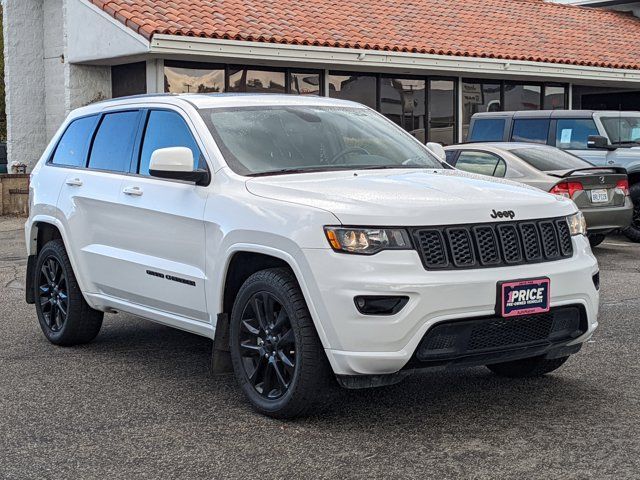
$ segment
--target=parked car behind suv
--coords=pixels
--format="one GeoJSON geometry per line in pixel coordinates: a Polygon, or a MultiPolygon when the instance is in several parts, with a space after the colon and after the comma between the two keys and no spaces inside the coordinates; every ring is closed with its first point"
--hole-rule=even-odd
{"type": "Polygon", "coordinates": [[[597,167],[569,153],[547,145],[511,142],[475,143],[450,146],[445,148],[446,162],[464,171],[517,181],[573,200],[584,214],[587,223],[588,237],[592,247],[600,244],[611,231],[628,227],[632,218],[633,206],[629,197],[629,188],[626,170],[620,167],[597,167]]]}
{"type": "Polygon", "coordinates": [[[27,302],[34,303],[42,331],[52,343],[67,346],[89,342],[99,334],[104,312],[122,311],[214,339],[214,365],[218,372],[229,357],[242,390],[256,409],[271,416],[292,417],[324,406],[336,383],[351,389],[395,383],[415,369],[438,365],[486,365],[497,374],[515,377],[541,375],[559,368],[597,329],[599,270],[586,238],[583,217],[572,201],[513,183],[455,171],[438,160],[426,147],[380,114],[359,104],[323,98],[266,95],[181,95],[119,99],[85,107],[71,113],[32,172],[30,217],[25,227],[28,250],[27,302]]]}
{"type": "Polygon", "coordinates": [[[635,207],[632,223],[624,232],[633,241],[640,242],[640,112],[599,111],[581,110],[554,110],[545,111],[490,112],[474,114],[471,120],[469,142],[496,142],[500,141],[529,142],[551,145],[569,152],[597,166],[614,166],[626,168],[629,178],[631,198],[635,207]]]}

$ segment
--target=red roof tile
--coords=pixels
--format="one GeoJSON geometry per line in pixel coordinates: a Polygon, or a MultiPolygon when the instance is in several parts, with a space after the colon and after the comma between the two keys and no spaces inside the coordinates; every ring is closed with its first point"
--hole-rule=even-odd
{"type": "Polygon", "coordinates": [[[537,0],[315,0],[311,2],[291,0],[90,0],[96,5],[148,39],[155,34],[167,34],[266,42],[425,53],[431,54],[482,57],[619,68],[640,69],[640,19],[625,13],[555,4],[537,0]]]}

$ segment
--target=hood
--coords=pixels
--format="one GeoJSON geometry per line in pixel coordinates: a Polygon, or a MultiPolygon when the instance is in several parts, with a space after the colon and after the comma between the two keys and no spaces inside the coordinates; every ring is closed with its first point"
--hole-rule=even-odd
{"type": "Polygon", "coordinates": [[[513,212],[513,220],[556,217],[573,214],[577,209],[573,202],[515,182],[472,174],[455,170],[392,170],[307,173],[254,178],[246,182],[247,190],[257,196],[319,208],[331,212],[345,225],[400,226],[417,226],[477,223],[510,220],[511,217],[495,217],[496,212],[513,212]]]}

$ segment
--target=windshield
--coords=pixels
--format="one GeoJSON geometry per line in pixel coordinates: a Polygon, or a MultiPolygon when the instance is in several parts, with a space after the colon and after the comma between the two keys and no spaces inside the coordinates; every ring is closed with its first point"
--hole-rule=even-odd
{"type": "Polygon", "coordinates": [[[612,145],[640,145],[640,117],[636,116],[624,116],[622,115],[617,117],[601,117],[601,120],[610,141],[612,145]]]}
{"type": "Polygon", "coordinates": [[[348,169],[407,168],[445,168],[439,161],[409,135],[376,113],[363,108],[346,108],[307,106],[285,106],[267,107],[263,106],[201,110],[202,115],[231,169],[239,174],[248,176],[348,169]]]}
{"type": "Polygon", "coordinates": [[[553,148],[520,148],[509,151],[533,167],[541,171],[572,170],[593,167],[591,164],[567,152],[553,148]]]}

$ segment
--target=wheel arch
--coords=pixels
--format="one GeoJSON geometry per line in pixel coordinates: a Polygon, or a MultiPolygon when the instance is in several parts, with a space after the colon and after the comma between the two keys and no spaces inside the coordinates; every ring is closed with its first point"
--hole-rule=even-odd
{"type": "Polygon", "coordinates": [[[269,268],[282,267],[289,268],[294,275],[299,285],[315,326],[323,347],[327,348],[328,342],[324,329],[319,321],[319,316],[316,306],[313,301],[309,286],[297,261],[290,253],[271,247],[248,244],[236,244],[227,251],[225,264],[220,276],[218,292],[218,302],[216,308],[218,313],[218,321],[223,318],[228,320],[236,293],[247,278],[255,272],[269,268]],[[250,265],[243,264],[242,261],[251,261],[250,265]]]}

